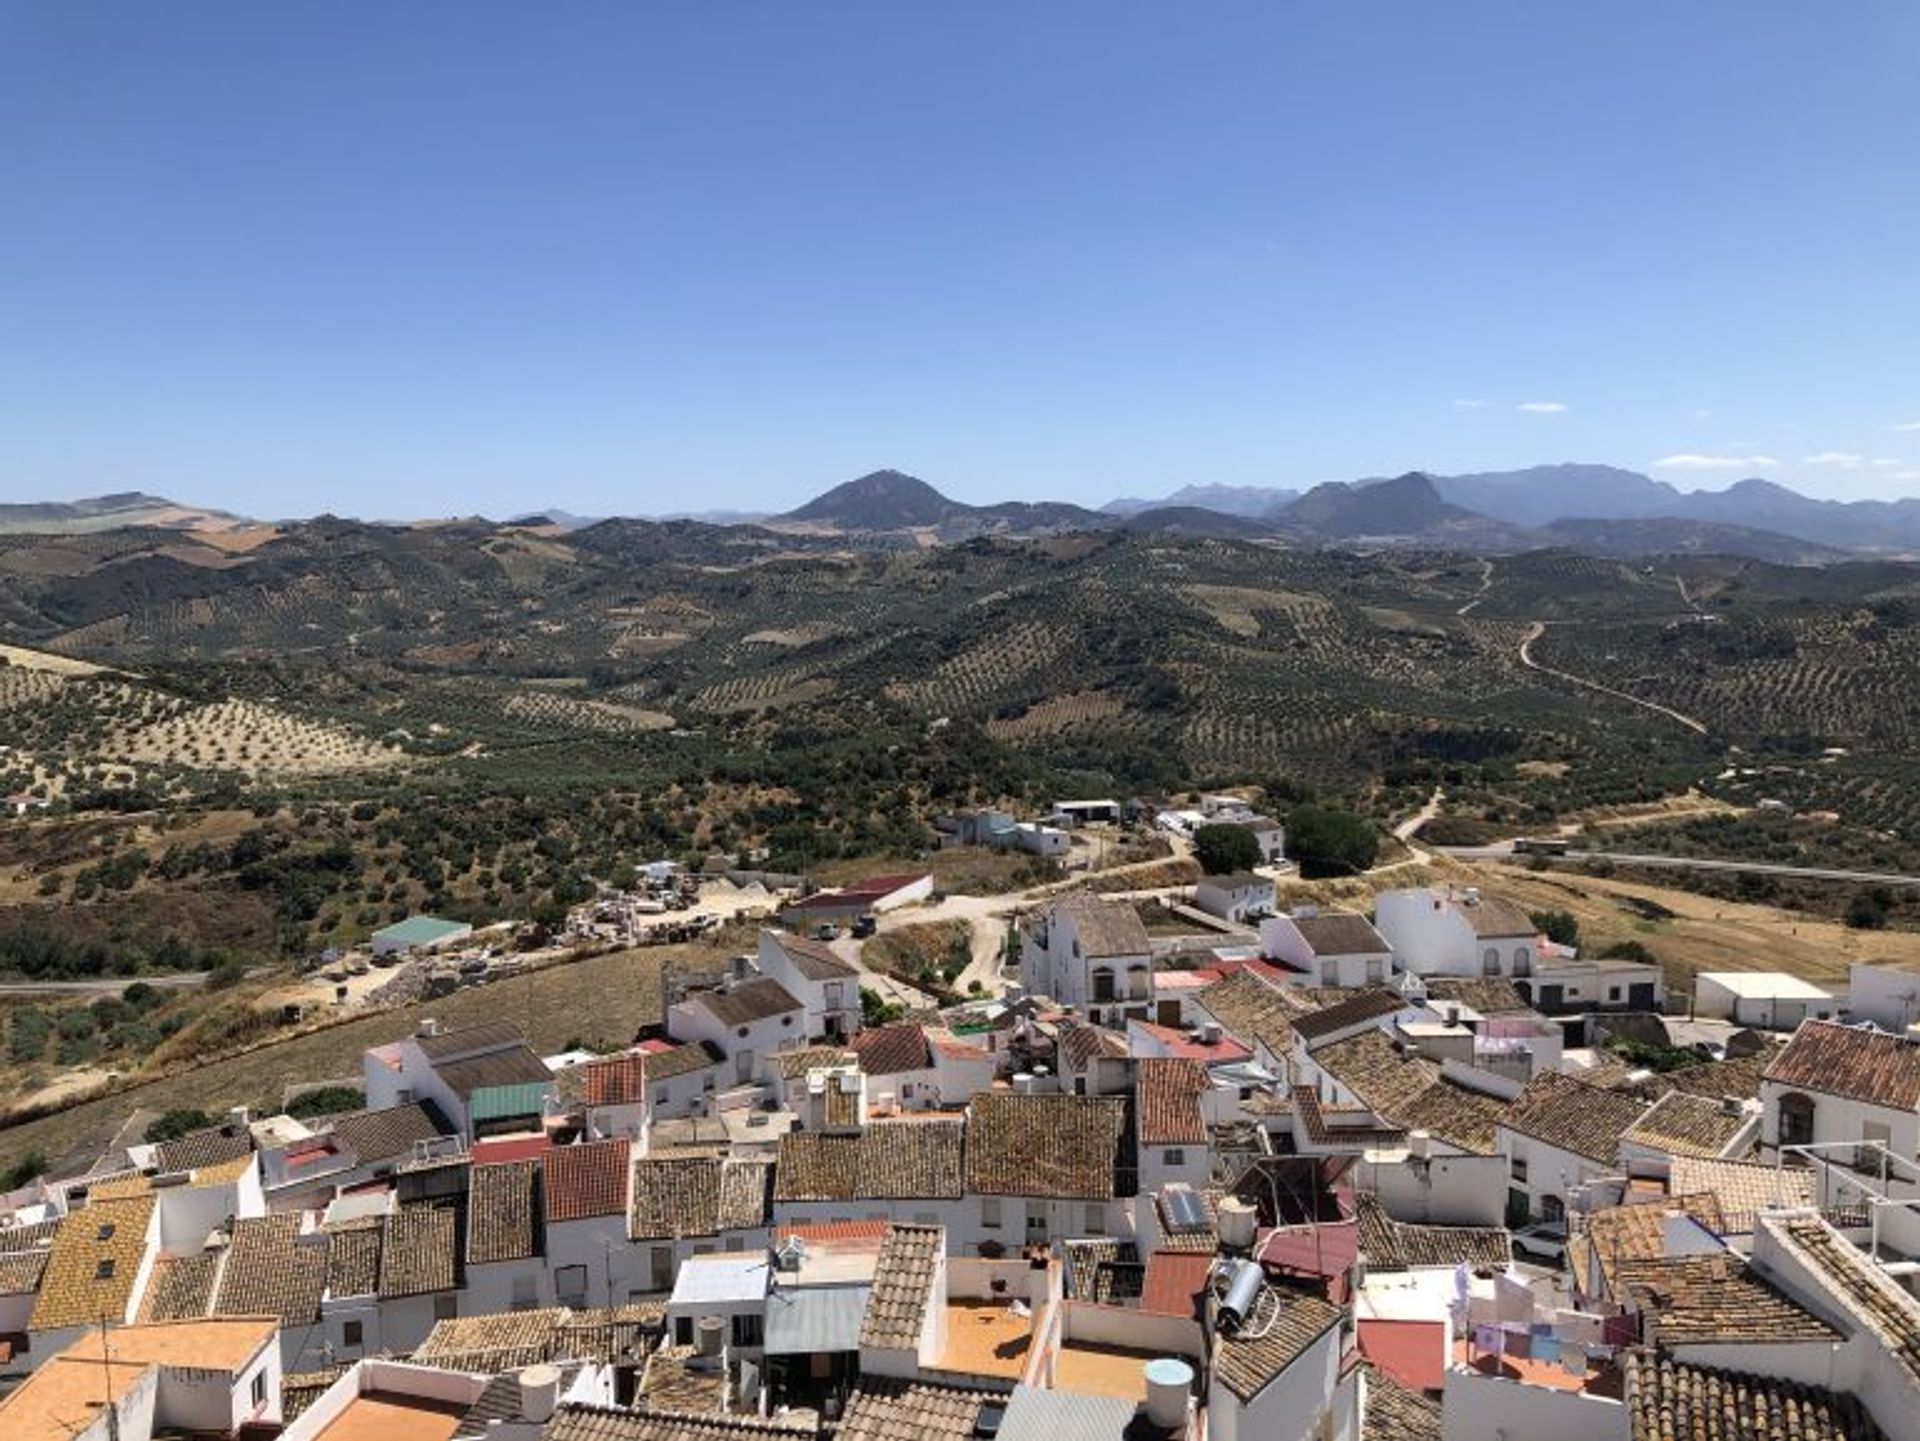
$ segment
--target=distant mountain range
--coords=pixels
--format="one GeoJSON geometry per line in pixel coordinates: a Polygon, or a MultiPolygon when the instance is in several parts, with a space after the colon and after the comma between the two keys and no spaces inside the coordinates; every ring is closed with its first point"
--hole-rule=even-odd
{"type": "MultiPolygon", "coordinates": [[[[1813,499],[1766,480],[1747,479],[1718,491],[1685,491],[1633,471],[1605,465],[1560,464],[1446,476],[1423,473],[1317,485],[1304,494],[1281,488],[1188,484],[1159,500],[1125,497],[1096,510],[1065,502],[1026,499],[978,506],[953,499],[921,479],[894,469],[878,470],[833,487],[796,509],[772,517],[724,509],[645,518],[654,522],[686,521],[826,540],[842,536],[882,545],[949,543],[985,535],[1031,535],[1090,530],[1259,539],[1350,548],[1407,544],[1493,555],[1556,547],[1618,557],[1663,553],[1724,553],[1789,564],[1821,564],[1849,554],[1920,554],[1920,500],[1840,502],[1813,499]]],[[[134,491],[73,502],[0,505],[0,532],[78,533],[128,527],[223,531],[253,524],[242,517],[134,491]]],[[[550,509],[519,516],[511,524],[573,532],[615,522],[550,509]]]]}

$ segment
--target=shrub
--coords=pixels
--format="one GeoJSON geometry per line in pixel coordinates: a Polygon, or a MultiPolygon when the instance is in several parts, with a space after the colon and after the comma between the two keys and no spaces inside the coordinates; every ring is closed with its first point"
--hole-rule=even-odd
{"type": "Polygon", "coordinates": [[[1252,831],[1244,826],[1229,824],[1211,824],[1198,827],[1193,835],[1195,857],[1207,875],[1220,875],[1251,870],[1262,858],[1258,842],[1252,831]]]}
{"type": "Polygon", "coordinates": [[[1558,944],[1575,948],[1579,942],[1579,924],[1577,918],[1566,910],[1541,910],[1532,912],[1530,917],[1533,922],[1548,939],[1558,944]]]}
{"type": "Polygon", "coordinates": [[[1349,811],[1331,807],[1309,805],[1296,808],[1289,816],[1286,827],[1288,848],[1305,878],[1314,879],[1361,873],[1370,868],[1378,856],[1379,834],[1371,820],[1349,811]]]}
{"type": "Polygon", "coordinates": [[[150,1144],[160,1144],[218,1124],[220,1119],[207,1112],[195,1109],[177,1108],[165,1112],[147,1127],[144,1140],[150,1144]]]}

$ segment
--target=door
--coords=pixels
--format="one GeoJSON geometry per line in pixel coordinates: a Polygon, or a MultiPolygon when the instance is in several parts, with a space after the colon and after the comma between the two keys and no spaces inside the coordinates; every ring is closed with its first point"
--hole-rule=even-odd
{"type": "Polygon", "coordinates": [[[1635,1011],[1652,1011],[1656,1008],[1655,989],[1653,983],[1632,983],[1629,987],[1629,1004],[1635,1011]]]}
{"type": "Polygon", "coordinates": [[[651,1289],[656,1292],[671,1292],[675,1281],[674,1247],[657,1245],[651,1248],[650,1259],[650,1277],[651,1289]]]}
{"type": "Polygon", "coordinates": [[[743,1048],[735,1053],[737,1083],[748,1084],[753,1080],[755,1069],[755,1052],[750,1048],[743,1048]]]}
{"type": "Polygon", "coordinates": [[[1171,1028],[1179,1028],[1182,1023],[1181,1003],[1176,999],[1162,999],[1157,1002],[1156,1023],[1171,1028]]]}
{"type": "Polygon", "coordinates": [[[1550,1013],[1561,1008],[1563,1001],[1563,986],[1558,984],[1543,984],[1540,988],[1540,1007],[1542,1011],[1550,1013]]]}

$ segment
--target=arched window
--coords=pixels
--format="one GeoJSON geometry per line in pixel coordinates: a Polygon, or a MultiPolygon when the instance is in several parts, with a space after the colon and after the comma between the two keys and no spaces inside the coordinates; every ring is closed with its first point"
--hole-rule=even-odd
{"type": "Polygon", "coordinates": [[[1496,976],[1500,972],[1497,948],[1489,947],[1483,953],[1483,974],[1489,976],[1496,976]]]}
{"type": "Polygon", "coordinates": [[[1531,974],[1531,955],[1529,946],[1523,945],[1516,948],[1514,956],[1513,976],[1527,976],[1531,974]]]}
{"type": "Polygon", "coordinates": [[[1803,1093],[1786,1093],[1780,1097],[1778,1105],[1779,1127],[1779,1144],[1783,1146],[1812,1144],[1814,1138],[1814,1124],[1815,1102],[1803,1093]]]}
{"type": "Polygon", "coordinates": [[[1115,978],[1113,968],[1106,966],[1098,966],[1091,971],[1092,999],[1096,1002],[1112,1002],[1115,998],[1115,978]]]}
{"type": "Polygon", "coordinates": [[[1128,982],[1128,999],[1141,1000],[1149,998],[1151,993],[1150,969],[1144,966],[1129,967],[1127,976],[1128,982]]]}

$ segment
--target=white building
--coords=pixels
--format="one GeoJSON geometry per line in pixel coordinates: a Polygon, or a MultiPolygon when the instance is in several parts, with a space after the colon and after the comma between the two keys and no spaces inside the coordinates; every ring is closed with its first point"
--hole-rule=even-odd
{"type": "Polygon", "coordinates": [[[1352,988],[1382,984],[1391,978],[1395,970],[1393,953],[1385,938],[1365,917],[1353,912],[1322,912],[1315,908],[1302,908],[1287,915],[1271,916],[1260,923],[1260,941],[1263,954],[1297,972],[1302,983],[1310,986],[1352,988]]]}
{"type": "Polygon", "coordinates": [[[1120,1025],[1129,1014],[1145,1015],[1152,1003],[1153,949],[1144,925],[1130,904],[1075,892],[1052,903],[1025,931],[1022,948],[1022,979],[1029,991],[1081,1012],[1097,1024],[1120,1025]]]}
{"type": "Polygon", "coordinates": [[[1208,914],[1235,924],[1244,924],[1271,915],[1277,905],[1277,892],[1274,880],[1249,872],[1205,876],[1196,884],[1194,898],[1196,908],[1208,914]]]}
{"type": "Polygon", "coordinates": [[[777,981],[805,1006],[805,1035],[842,1041],[856,1033],[862,1025],[858,967],[836,954],[828,944],[815,939],[772,929],[760,930],[757,963],[762,974],[777,981]]]}
{"type": "Polygon", "coordinates": [[[1509,1158],[1511,1195],[1516,1211],[1524,1206],[1526,1215],[1558,1222],[1585,1200],[1584,1191],[1594,1180],[1620,1174],[1622,1139],[1648,1109],[1641,1101],[1556,1073],[1544,1073],[1532,1079],[1496,1124],[1497,1149],[1509,1158]]]}
{"type": "Polygon", "coordinates": [[[1869,1022],[1883,1030],[1901,1033],[1920,1020],[1920,973],[1889,965],[1857,962],[1850,969],[1847,1015],[1849,1020],[1869,1022]]]}
{"type": "MultiPolygon", "coordinates": [[[[1842,1148],[1861,1143],[1879,1143],[1907,1161],[1920,1154],[1920,1045],[1905,1036],[1808,1019],[1767,1066],[1761,1077],[1762,1120],[1759,1151],[1764,1159],[1774,1158],[1782,1147],[1812,1145],[1842,1148]]],[[[1827,1159],[1845,1163],[1849,1156],[1843,1150],[1827,1152],[1827,1159]]]]}
{"type": "Polygon", "coordinates": [[[369,1049],[363,1056],[363,1073],[368,1109],[375,1110],[431,1101],[462,1135],[471,1136],[470,1102],[477,1090],[551,1081],[553,1073],[526,1043],[519,1027],[507,1022],[488,1022],[444,1032],[433,1018],[422,1018],[414,1035],[393,1044],[369,1049]]]}
{"type": "Polygon", "coordinates": [[[805,1005],[771,976],[726,984],[718,989],[694,991],[668,1009],[667,1029],[680,1042],[711,1045],[727,1056],[727,1074],[720,1085],[777,1084],[777,1070],[771,1058],[778,1052],[805,1046],[807,1038],[807,1011],[805,1005]]]}
{"type": "Polygon", "coordinates": [[[1834,994],[1803,979],[1784,972],[1708,972],[1695,977],[1694,1015],[1729,1020],[1738,1025],[1791,1032],[1805,1019],[1834,1019],[1841,1009],[1834,994]]]}
{"type": "Polygon", "coordinates": [[[1537,953],[1537,928],[1523,909],[1503,899],[1482,895],[1477,888],[1434,887],[1385,891],[1376,898],[1375,926],[1405,970],[1419,975],[1531,977],[1537,953]]]}

